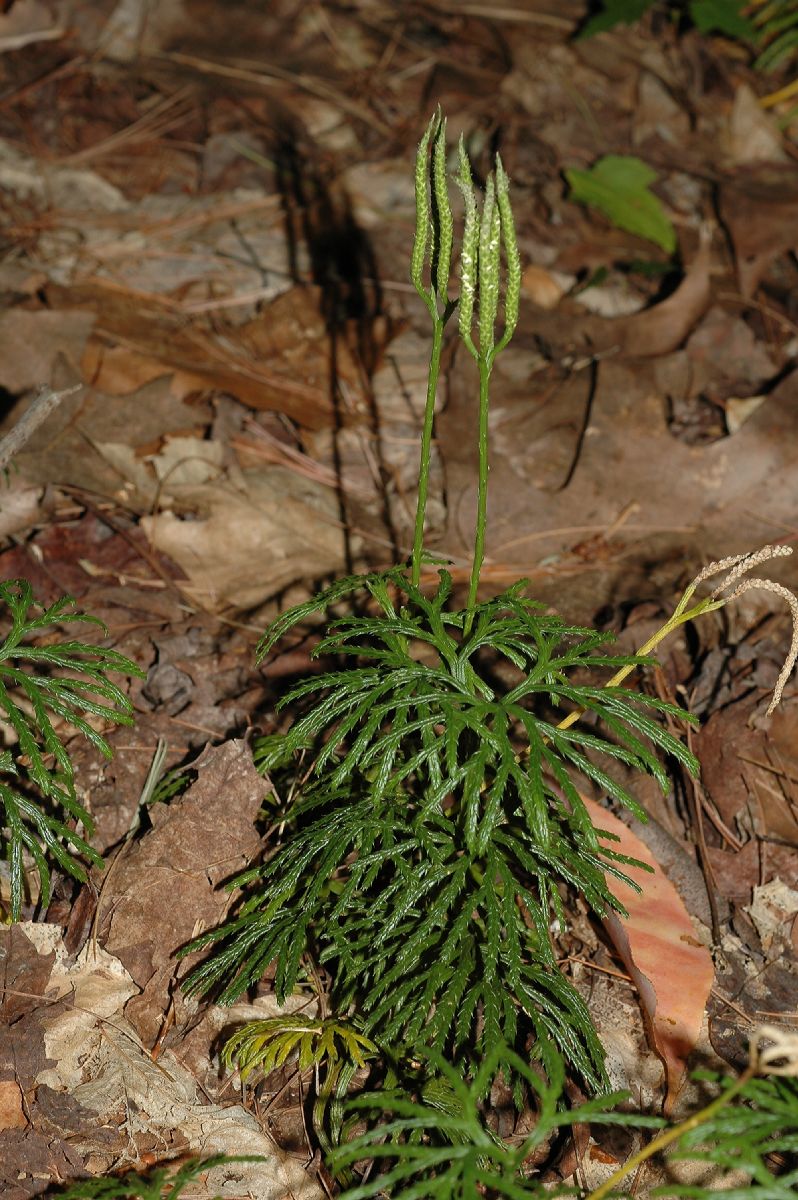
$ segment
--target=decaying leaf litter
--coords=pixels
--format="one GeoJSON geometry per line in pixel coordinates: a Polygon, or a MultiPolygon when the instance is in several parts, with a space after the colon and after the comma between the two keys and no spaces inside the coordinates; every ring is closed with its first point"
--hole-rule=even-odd
{"type": "MultiPolygon", "coordinates": [[[[231,902],[218,886],[257,854],[273,800],[245,754],[251,729],[276,729],[274,705],[287,679],[307,670],[313,632],[258,671],[253,650],[267,618],[346,566],[382,566],[407,554],[412,534],[418,426],[426,388],[427,330],[406,276],[413,221],[412,154],[429,112],[439,101],[483,170],[498,147],[512,180],[525,282],[518,334],[495,370],[487,579],[498,587],[526,574],[537,596],[570,618],[616,631],[625,651],[641,646],[703,563],[768,542],[791,545],[795,527],[797,165],[791,114],[756,103],[770,87],[725,40],[677,31],[658,19],[575,43],[584,4],[479,6],[284,3],[270,6],[191,3],[77,5],[19,0],[1,20],[0,178],[6,237],[0,270],[7,432],[45,386],[68,394],[15,458],[2,499],[3,578],[26,577],[46,602],[67,592],[107,622],[111,643],[148,673],[130,686],[137,724],[112,733],[113,762],[79,750],[79,784],[108,867],[79,892],[63,880],[45,914],[29,903],[26,923],[4,931],[0,1167],[3,1194],[23,1200],[63,1181],[194,1152],[265,1155],[267,1162],[214,1175],[208,1195],[320,1195],[332,1185],[307,1133],[303,1078],[291,1066],[244,1093],[219,1067],[220,1035],[245,1017],[275,1012],[268,980],[250,1005],[222,1011],[183,997],[175,952],[231,902]],[[612,154],[645,161],[679,246],[675,257],[570,198],[564,172],[588,172],[612,154]],[[139,801],[159,739],[189,788],[143,812],[139,801]]],[[[751,591],[736,605],[666,644],[645,688],[687,701],[704,726],[691,737],[703,769],[701,788],[677,777],[671,797],[641,787],[653,824],[635,829],[685,901],[699,942],[716,940],[715,979],[694,1065],[720,1059],[739,1069],[753,1022],[794,1018],[798,880],[794,685],[773,718],[763,716],[790,639],[789,617],[774,595],[751,591]]],[[[609,1048],[612,1080],[654,1111],[663,1098],[663,1066],[647,1047],[635,991],[602,931],[580,913],[562,952],[609,1048]]],[[[473,364],[448,346],[427,517],[437,545],[464,586],[474,511],[473,364]]],[[[627,1149],[597,1128],[545,1168],[593,1187],[627,1149]]],[[[496,1127],[512,1136],[517,1115],[494,1095],[496,1127]]],[[[795,584],[789,558],[774,577],[795,584]]]]}

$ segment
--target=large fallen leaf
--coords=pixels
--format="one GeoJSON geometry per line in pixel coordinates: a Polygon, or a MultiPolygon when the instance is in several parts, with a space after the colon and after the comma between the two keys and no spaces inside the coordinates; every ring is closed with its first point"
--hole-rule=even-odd
{"type": "Polygon", "coordinates": [[[616,817],[594,802],[583,798],[591,819],[598,830],[605,830],[620,839],[611,843],[612,849],[634,858],[652,868],[652,872],[633,867],[624,867],[624,873],[642,889],[642,893],[608,875],[608,888],[627,910],[628,916],[623,918],[613,914],[605,918],[605,925],[637,988],[653,1047],[665,1063],[667,1091],[664,1108],[666,1113],[672,1109],[684,1080],[687,1060],[700,1034],[705,1008],[714,977],[714,968],[710,953],[697,937],[692,921],[678,892],[663,872],[647,847],[616,817]]]}
{"type": "MultiPolygon", "coordinates": [[[[198,766],[198,779],[186,793],[168,805],[156,804],[149,809],[153,827],[120,858],[108,883],[106,912],[111,914],[106,949],[118,957],[142,993],[127,1004],[126,1013],[147,1045],[153,1044],[162,1025],[178,964],[181,976],[199,960],[194,956],[179,965],[174,955],[196,934],[221,923],[231,900],[221,885],[248,865],[260,844],[254,823],[269,785],[255,770],[249,750],[240,739],[209,750],[198,766]]],[[[182,998],[175,997],[176,1021],[181,1018],[182,998]]]]}
{"type": "Polygon", "coordinates": [[[666,299],[648,309],[627,319],[621,328],[620,337],[623,348],[627,353],[643,357],[656,357],[673,351],[685,340],[707,309],[711,300],[710,281],[710,267],[712,227],[707,222],[701,228],[699,248],[682,281],[674,292],[666,299]]]}
{"type": "Polygon", "coordinates": [[[719,192],[719,209],[721,218],[730,235],[734,249],[740,293],[744,300],[752,297],[772,262],[783,254],[798,247],[798,171],[794,164],[758,164],[738,170],[730,181],[722,183],[719,192]]]}
{"type": "MultiPolygon", "coordinates": [[[[49,953],[47,997],[27,1002],[43,1025],[45,1055],[29,1088],[34,1117],[44,1118],[52,1147],[42,1138],[51,1158],[44,1157],[41,1178],[74,1179],[88,1169],[100,1173],[116,1164],[123,1153],[135,1157],[153,1145],[186,1148],[191,1153],[259,1156],[257,1160],[218,1170],[191,1192],[199,1200],[221,1197],[238,1200],[321,1200],[321,1189],[299,1159],[278,1147],[256,1118],[219,1087],[220,1103],[203,1091],[176,1052],[168,1048],[155,1060],[143,1045],[124,1008],[138,988],[119,959],[89,941],[77,958],[67,955],[59,926],[27,923],[19,927],[42,954],[49,953]],[[63,1133],[72,1161],[65,1161],[53,1133],[63,1133]],[[47,1108],[38,1114],[44,1098],[47,1108]]],[[[39,1162],[31,1154],[30,1131],[24,1144],[26,1169],[39,1162]]],[[[161,899],[161,910],[168,911],[172,895],[161,899]]],[[[5,1160],[0,1155],[0,1183],[4,1177],[5,1160]]],[[[221,875],[222,863],[211,868],[221,875]]],[[[11,1189],[11,1198],[24,1195],[11,1189]]]]}
{"type": "Polygon", "coordinates": [[[172,510],[142,519],[141,523],[153,546],[176,562],[188,576],[189,583],[180,585],[195,603],[212,612],[232,607],[240,611],[255,607],[302,577],[320,578],[342,567],[345,560],[344,535],[338,519],[335,491],[280,466],[242,473],[245,486],[241,491],[229,483],[209,483],[197,488],[172,489],[179,497],[182,511],[192,510],[191,519],[183,519],[172,510]]]}
{"type": "MultiPolygon", "coordinates": [[[[0,314],[0,343],[4,347],[0,365],[0,384],[7,392],[17,395],[51,381],[54,363],[59,354],[71,364],[77,366],[94,323],[94,315],[83,311],[64,309],[57,312],[44,310],[37,311],[23,308],[11,308],[0,314]]],[[[81,398],[75,397],[75,404],[79,403],[81,398]]]]}
{"type": "Polygon", "coordinates": [[[129,391],[142,381],[166,374],[177,375],[173,390],[179,395],[192,386],[228,393],[252,408],[281,411],[308,429],[333,425],[333,395],[335,384],[345,385],[355,408],[363,400],[360,371],[342,336],[333,344],[322,308],[322,291],[313,287],[294,287],[267,304],[258,316],[242,325],[226,325],[220,334],[200,315],[188,321],[171,300],[155,295],[142,295],[103,279],[88,279],[70,288],[50,287],[47,297],[53,305],[86,308],[97,312],[97,322],[83,361],[84,374],[100,389],[107,388],[117,394],[126,388],[124,372],[130,372],[129,391]],[[106,363],[106,347],[114,352],[106,363]]]}

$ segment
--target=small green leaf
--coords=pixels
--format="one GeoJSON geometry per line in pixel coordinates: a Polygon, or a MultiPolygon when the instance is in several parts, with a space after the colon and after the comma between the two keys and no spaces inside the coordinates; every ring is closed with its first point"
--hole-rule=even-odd
{"type": "Polygon", "coordinates": [[[753,25],[742,13],[748,7],[747,0],[692,0],[690,7],[690,16],[697,30],[702,33],[716,32],[743,40],[753,39],[756,35],[756,30],[753,25]]]}
{"type": "Polygon", "coordinates": [[[660,200],[648,189],[658,176],[645,162],[633,156],[608,155],[598,160],[589,171],[570,169],[565,172],[570,187],[572,200],[597,208],[607,216],[614,225],[654,243],[671,255],[676,249],[676,234],[660,200]]]}
{"type": "Polygon", "coordinates": [[[657,0],[605,0],[602,10],[591,18],[580,31],[579,38],[589,38],[597,34],[611,29],[620,24],[630,25],[635,23],[643,17],[647,11],[654,6],[657,0]]]}

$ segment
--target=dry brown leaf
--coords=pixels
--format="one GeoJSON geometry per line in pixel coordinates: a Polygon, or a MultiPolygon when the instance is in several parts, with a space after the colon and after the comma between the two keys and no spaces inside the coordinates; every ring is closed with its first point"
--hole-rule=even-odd
{"type": "Polygon", "coordinates": [[[61,355],[77,367],[94,322],[93,315],[84,311],[64,309],[57,311],[40,311],[21,308],[13,308],[0,314],[0,344],[4,348],[0,365],[0,385],[15,396],[53,381],[52,373],[56,358],[61,355]]]}
{"type": "Polygon", "coordinates": [[[521,285],[523,294],[539,307],[548,310],[555,308],[563,297],[576,282],[576,277],[532,263],[525,268],[522,276],[521,285]]]}
{"type": "Polygon", "coordinates": [[[33,525],[44,523],[51,514],[53,507],[53,498],[49,489],[39,484],[33,484],[18,476],[11,476],[7,483],[0,484],[0,537],[5,538],[28,529],[33,525]]]}
{"type": "Polygon", "coordinates": [[[736,167],[745,166],[761,163],[788,163],[789,159],[783,148],[782,136],[773,117],[762,108],[758,98],[750,86],[744,82],[736,90],[729,123],[728,139],[731,164],[736,167]]]}
{"type": "Polygon", "coordinates": [[[341,568],[345,559],[344,534],[338,518],[335,491],[282,467],[268,467],[243,473],[244,489],[239,491],[230,484],[211,483],[199,488],[170,489],[180,497],[182,509],[193,508],[196,516],[185,520],[170,510],[142,520],[141,525],[153,545],[181,567],[190,581],[181,585],[193,602],[210,611],[251,609],[303,577],[319,578],[341,568]]]}
{"type": "Polygon", "coordinates": [[[710,302],[710,266],[712,231],[710,226],[704,225],[701,230],[699,248],[679,287],[665,300],[625,321],[620,336],[622,347],[627,353],[641,357],[654,357],[672,352],[683,342],[706,311],[710,302]]]}
{"type": "Polygon", "coordinates": [[[640,75],[632,138],[634,146],[640,146],[651,138],[658,138],[681,149],[690,134],[690,117],[677,101],[658,75],[645,69],[640,75]]]}
{"type": "MultiPolygon", "coordinates": [[[[76,959],[65,952],[60,926],[25,925],[26,934],[51,953],[47,997],[36,1014],[43,1024],[48,1060],[31,1082],[31,1092],[44,1100],[43,1116],[56,1128],[63,1128],[70,1138],[63,1148],[75,1161],[66,1162],[42,1136],[44,1154],[29,1140],[38,1134],[28,1132],[14,1177],[33,1164],[45,1180],[57,1169],[57,1178],[70,1179],[82,1174],[84,1157],[97,1173],[116,1165],[122,1153],[137,1155],[154,1144],[172,1149],[186,1147],[194,1154],[258,1155],[260,1161],[239,1164],[233,1172],[227,1167],[198,1182],[192,1193],[199,1200],[222,1196],[246,1200],[319,1200],[322,1192],[300,1159],[281,1150],[252,1114],[233,1102],[224,1087],[220,1103],[212,1103],[178,1055],[168,1048],[155,1061],[122,1011],[136,987],[119,959],[89,942],[76,959]]],[[[153,909],[145,907],[141,929],[152,938],[162,924],[148,931],[146,921],[153,909]]],[[[6,1200],[4,1160],[0,1153],[0,1190],[6,1200]]],[[[161,900],[162,922],[167,923],[169,904],[161,900]]],[[[214,1093],[219,1083],[216,1071],[208,1081],[214,1093]]],[[[26,1200],[31,1193],[12,1193],[13,1200],[26,1200]]],[[[219,873],[222,863],[208,869],[219,873]]],[[[228,1023],[234,1010],[226,1010],[228,1023]]]]}
{"type": "MultiPolygon", "coordinates": [[[[86,387],[65,399],[36,432],[16,458],[20,474],[32,483],[60,485],[67,484],[108,496],[118,493],[126,478],[109,460],[94,449],[96,444],[124,442],[135,459],[137,450],[158,445],[167,434],[202,435],[209,421],[211,407],[204,403],[188,405],[170,395],[167,378],[151,381],[137,392],[122,399],[111,399],[86,387]]],[[[10,412],[5,428],[15,423],[25,410],[23,401],[10,412]]],[[[53,382],[56,387],[73,382],[76,376],[67,374],[53,382]]]]}
{"type": "Polygon", "coordinates": [[[23,1100],[22,1093],[18,1084],[15,1080],[0,1081],[0,1132],[7,1129],[24,1128],[28,1123],[23,1108],[23,1100]]]}
{"type": "Polygon", "coordinates": [[[147,1046],[154,1044],[169,1005],[171,983],[178,966],[174,953],[198,933],[221,923],[230,900],[221,884],[248,866],[260,843],[254,823],[270,785],[254,770],[250,749],[240,739],[209,751],[199,770],[198,780],[187,792],[167,806],[157,804],[149,808],[153,829],[121,857],[111,876],[101,909],[111,913],[106,949],[119,958],[143,992],[129,1003],[126,1010],[147,1046]]]}
{"type": "Polygon", "coordinates": [[[798,247],[798,168],[792,164],[762,166],[740,171],[719,189],[719,209],[721,217],[731,237],[734,249],[740,293],[745,300],[752,297],[771,263],[783,254],[798,247]]]}
{"type": "Polygon", "coordinates": [[[763,341],[759,341],[748,323],[739,316],[713,305],[690,337],[685,347],[687,376],[681,391],[692,396],[710,394],[714,396],[734,395],[749,396],[765,382],[774,379],[778,372],[778,364],[763,341]]]}
{"type": "Polygon", "coordinates": [[[642,894],[608,875],[607,887],[629,912],[624,919],[612,913],[603,922],[637,987],[653,1046],[665,1064],[667,1092],[664,1106],[667,1113],[673,1107],[685,1078],[687,1060],[699,1037],[707,1001],[714,978],[714,968],[710,952],[698,939],[691,919],[678,892],[662,871],[650,851],[618,818],[591,800],[583,798],[591,819],[598,830],[606,830],[620,839],[611,843],[613,850],[632,857],[651,867],[654,873],[624,865],[623,871],[642,888],[642,894]]]}
{"type": "Polygon", "coordinates": [[[151,379],[159,362],[161,375],[173,373],[181,377],[173,386],[179,395],[192,386],[226,392],[253,408],[281,411],[309,429],[333,424],[333,393],[336,382],[345,382],[353,399],[361,392],[360,374],[342,338],[336,339],[335,353],[322,311],[320,288],[298,286],[278,296],[254,319],[242,325],[226,327],[223,336],[215,334],[201,318],[189,325],[180,309],[157,295],[143,296],[98,278],[71,288],[50,288],[51,301],[94,309],[98,315],[93,338],[84,360],[84,370],[98,387],[106,375],[104,346],[127,348],[128,354],[111,358],[109,384],[117,395],[124,382],[120,374],[130,370],[130,391],[143,379],[151,379]]]}
{"type": "Polygon", "coordinates": [[[611,282],[597,286],[592,286],[578,293],[574,298],[575,303],[592,314],[606,320],[621,321],[635,315],[643,310],[646,304],[645,298],[633,288],[628,280],[622,280],[616,283],[611,282]]]}
{"type": "Polygon", "coordinates": [[[785,959],[792,948],[795,921],[798,916],[798,891],[788,886],[780,879],[775,879],[764,885],[754,887],[752,902],[744,909],[752,919],[764,951],[769,960],[785,959]]]}
{"type": "Polygon", "coordinates": [[[165,375],[170,375],[170,392],[173,396],[182,399],[207,387],[207,379],[201,375],[187,370],[173,370],[160,359],[149,357],[128,346],[110,345],[103,338],[91,338],[87,344],[81,365],[84,377],[91,386],[109,396],[124,396],[165,375]]]}

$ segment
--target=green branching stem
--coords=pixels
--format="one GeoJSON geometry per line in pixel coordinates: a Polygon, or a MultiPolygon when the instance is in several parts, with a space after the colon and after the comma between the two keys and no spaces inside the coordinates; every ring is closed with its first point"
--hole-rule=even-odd
{"type": "Polygon", "coordinates": [[[430,469],[431,450],[435,405],[440,368],[445,322],[442,318],[433,321],[433,337],[429,368],[426,401],[421,440],[417,503],[412,556],[412,582],[415,587],[419,585],[423,552],[423,542],[430,469]]]}
{"type": "Polygon", "coordinates": [[[414,585],[419,584],[423,554],[423,540],[428,492],[433,424],[445,326],[456,305],[448,300],[448,283],[453,242],[453,219],[446,180],[446,121],[438,108],[430,121],[418,149],[415,172],[416,229],[411,261],[411,281],[427,308],[433,325],[433,340],[428,373],[427,391],[421,441],[418,490],[412,557],[411,577],[414,585]],[[429,262],[429,286],[425,283],[427,262],[429,262]]]}
{"type": "Polygon", "coordinates": [[[467,605],[467,616],[464,630],[466,634],[470,633],[477,599],[477,592],[483,563],[487,517],[487,500],[489,465],[488,454],[489,381],[492,364],[492,355],[481,355],[478,360],[480,385],[479,408],[479,431],[478,435],[479,461],[477,511],[473,561],[467,605]]]}

